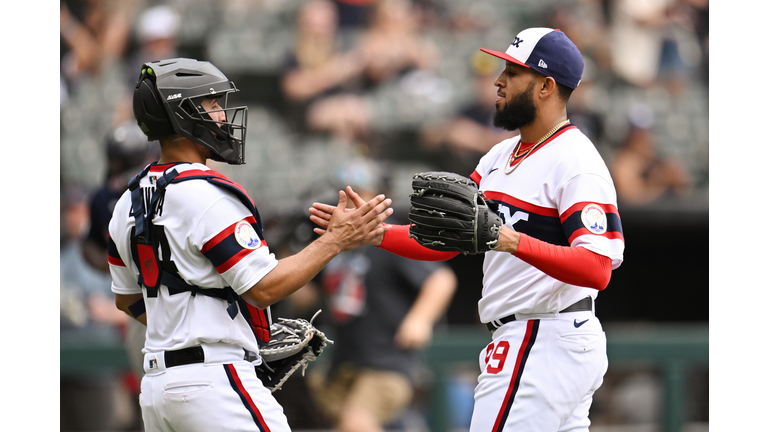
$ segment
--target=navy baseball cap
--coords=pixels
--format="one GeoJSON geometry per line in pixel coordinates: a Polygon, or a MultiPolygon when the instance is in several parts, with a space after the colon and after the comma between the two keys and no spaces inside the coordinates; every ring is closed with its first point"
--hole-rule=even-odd
{"type": "Polygon", "coordinates": [[[583,57],[573,42],[559,29],[543,28],[529,28],[519,33],[506,51],[502,52],[481,48],[481,51],[522,66],[530,68],[546,76],[552,77],[555,81],[570,88],[575,89],[580,83],[584,67],[583,57]]]}

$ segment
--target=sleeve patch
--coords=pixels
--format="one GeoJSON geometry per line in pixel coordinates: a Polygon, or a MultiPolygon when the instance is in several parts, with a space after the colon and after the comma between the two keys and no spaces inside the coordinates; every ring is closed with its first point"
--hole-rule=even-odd
{"type": "Polygon", "coordinates": [[[235,225],[234,232],[235,238],[242,247],[246,249],[254,250],[260,247],[262,243],[251,223],[245,220],[242,220],[235,225]]]}
{"type": "Polygon", "coordinates": [[[607,230],[607,217],[605,212],[600,205],[593,203],[585,205],[581,211],[581,220],[585,228],[592,233],[598,235],[604,234],[607,230]]]}
{"type": "Polygon", "coordinates": [[[254,226],[256,222],[252,216],[237,222],[225,229],[206,243],[201,251],[211,262],[220,273],[224,273],[235,265],[252,252],[262,246],[266,246],[266,242],[258,237],[254,226]]]}
{"type": "Polygon", "coordinates": [[[573,243],[576,238],[583,235],[597,235],[611,239],[621,239],[623,242],[623,230],[621,220],[614,206],[587,202],[588,203],[579,203],[573,206],[561,216],[563,229],[568,239],[569,243],[573,243]]]}

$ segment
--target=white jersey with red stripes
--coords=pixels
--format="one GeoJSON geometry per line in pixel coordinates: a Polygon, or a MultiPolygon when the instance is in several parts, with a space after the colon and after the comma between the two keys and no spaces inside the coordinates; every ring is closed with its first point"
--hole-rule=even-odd
{"type": "MultiPolygon", "coordinates": [[[[251,226],[255,223],[252,213],[231,193],[202,179],[168,184],[153,221],[161,250],[165,247],[170,249],[170,258],[180,277],[189,284],[205,289],[230,287],[239,295],[251,288],[277,265],[277,259],[251,226]]],[[[220,343],[240,347],[258,353],[258,343],[250,326],[241,312],[232,319],[227,311],[227,301],[218,298],[184,292],[170,294],[166,286],[160,285],[156,297],[145,296],[148,325],[144,353],[152,353],[220,343]]],[[[118,257],[110,256],[113,292],[125,295],[143,293],[137,282],[139,275],[131,250],[131,232],[134,226],[134,219],[131,215],[131,193],[126,191],[117,204],[108,229],[118,257]]],[[[191,170],[210,170],[207,166],[195,162],[153,166],[148,175],[141,179],[140,186],[146,198],[152,195],[156,179],[172,167],[180,172],[191,170]]]]}
{"type": "MultiPolygon", "coordinates": [[[[493,147],[479,162],[475,171],[471,176],[488,198],[498,202],[505,225],[515,230],[551,244],[586,248],[593,252],[611,258],[613,270],[620,265],[623,259],[624,242],[614,185],[604,161],[590,140],[573,125],[567,125],[537,147],[526,158],[513,156],[519,140],[519,136],[505,140],[493,147]]],[[[479,302],[479,314],[481,322],[490,322],[514,313],[527,314],[539,314],[556,312],[587,296],[596,297],[598,290],[570,285],[557,280],[509,253],[490,251],[485,254],[482,298],[479,302]]]]}

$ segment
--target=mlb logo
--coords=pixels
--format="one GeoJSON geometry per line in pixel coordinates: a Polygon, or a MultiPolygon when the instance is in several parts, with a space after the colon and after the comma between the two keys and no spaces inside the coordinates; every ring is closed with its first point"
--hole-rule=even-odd
{"type": "Polygon", "coordinates": [[[149,369],[154,369],[158,367],[158,365],[156,359],[150,359],[149,362],[149,369]]]}

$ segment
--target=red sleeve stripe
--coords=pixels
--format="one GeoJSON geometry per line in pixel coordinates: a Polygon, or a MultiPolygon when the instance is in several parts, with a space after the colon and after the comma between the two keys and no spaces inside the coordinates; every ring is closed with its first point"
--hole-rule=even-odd
{"type": "MultiPolygon", "coordinates": [[[[221,231],[221,232],[205,243],[201,251],[204,255],[228,237],[232,235],[234,232],[235,225],[241,221],[237,221],[221,231]]],[[[256,224],[256,220],[253,216],[249,216],[243,219],[252,224],[256,224]]]]}
{"type": "Polygon", "coordinates": [[[108,238],[108,246],[107,250],[108,258],[108,263],[112,265],[118,266],[125,267],[125,264],[119,255],[116,245],[112,239],[110,234],[108,238]]]}
{"type": "Polygon", "coordinates": [[[125,267],[125,264],[121,259],[112,257],[113,256],[108,256],[108,263],[111,265],[123,267],[125,267]]]}
{"type": "MultiPolygon", "coordinates": [[[[233,267],[238,263],[256,249],[247,249],[243,248],[229,259],[223,263],[215,267],[220,274],[224,273],[233,267]]],[[[266,246],[266,242],[262,240],[262,246],[266,246]]]]}
{"type": "Polygon", "coordinates": [[[586,205],[594,203],[600,205],[605,212],[614,214],[619,218],[618,210],[614,205],[594,202],[578,202],[573,205],[561,214],[560,217],[561,222],[565,222],[573,213],[580,212],[586,205]]]}
{"type": "Polygon", "coordinates": [[[556,208],[543,207],[520,200],[504,193],[492,191],[484,191],[486,198],[506,203],[512,206],[528,212],[547,217],[558,217],[559,215],[556,208]]]}
{"type": "MultiPolygon", "coordinates": [[[[585,228],[581,228],[572,233],[568,240],[571,244],[579,237],[583,235],[596,235],[585,228]]],[[[599,236],[611,239],[618,239],[624,241],[623,233],[616,231],[609,231],[599,236]]]]}

